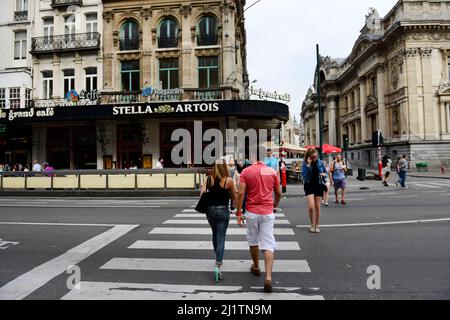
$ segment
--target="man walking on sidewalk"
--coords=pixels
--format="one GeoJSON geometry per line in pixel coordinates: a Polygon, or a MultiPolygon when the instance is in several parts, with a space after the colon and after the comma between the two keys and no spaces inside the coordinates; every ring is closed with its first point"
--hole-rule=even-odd
{"type": "Polygon", "coordinates": [[[407,156],[405,155],[404,154],[398,163],[398,169],[400,180],[400,185],[401,187],[406,189],[407,188],[406,185],[407,171],[408,165],[407,156]]]}
{"type": "Polygon", "coordinates": [[[247,193],[246,211],[247,229],[247,238],[253,263],[250,270],[255,276],[260,276],[259,255],[260,250],[264,251],[266,277],[264,285],[264,292],[268,293],[272,293],[272,272],[274,260],[274,253],[277,247],[274,235],[275,216],[274,211],[278,207],[281,197],[281,190],[280,181],[277,172],[273,169],[267,166],[263,161],[265,154],[260,152],[258,156],[257,162],[242,172],[240,180],[239,195],[236,213],[239,225],[243,226],[244,220],[242,213],[242,206],[245,194],[247,193]],[[272,195],[275,191],[275,203],[272,195]]]}

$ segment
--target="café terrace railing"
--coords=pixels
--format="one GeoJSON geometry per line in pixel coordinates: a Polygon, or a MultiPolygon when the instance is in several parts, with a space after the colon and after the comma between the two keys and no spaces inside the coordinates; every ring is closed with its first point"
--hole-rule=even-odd
{"type": "Polygon", "coordinates": [[[0,172],[0,192],[10,191],[43,190],[71,190],[75,191],[86,190],[194,190],[196,191],[200,189],[205,177],[207,170],[206,168],[197,168],[193,169],[167,169],[159,170],[155,169],[147,170],[87,170],[43,172],[0,172]]]}
{"type": "Polygon", "coordinates": [[[142,91],[130,92],[104,92],[98,93],[98,98],[92,100],[84,99],[74,102],[68,100],[63,98],[45,99],[37,99],[33,100],[33,107],[40,109],[59,107],[67,107],[83,105],[90,106],[95,106],[99,104],[127,104],[140,103],[163,102],[196,101],[232,100],[239,100],[239,92],[236,88],[231,88],[211,89],[184,89],[183,93],[175,94],[166,94],[160,95],[154,94],[145,98],[142,94],[142,91]]]}
{"type": "Polygon", "coordinates": [[[36,55],[37,54],[41,54],[57,52],[77,51],[82,50],[100,50],[101,37],[100,33],[96,32],[91,33],[82,33],[62,35],[42,37],[36,37],[32,39],[31,53],[36,55]]]}

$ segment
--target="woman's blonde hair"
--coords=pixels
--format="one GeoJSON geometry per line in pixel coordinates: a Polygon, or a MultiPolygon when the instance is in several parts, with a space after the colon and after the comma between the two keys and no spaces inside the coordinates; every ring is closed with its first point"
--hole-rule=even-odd
{"type": "Polygon", "coordinates": [[[214,179],[221,179],[230,178],[230,174],[227,162],[221,159],[217,159],[215,163],[212,172],[211,177],[214,179]]]}

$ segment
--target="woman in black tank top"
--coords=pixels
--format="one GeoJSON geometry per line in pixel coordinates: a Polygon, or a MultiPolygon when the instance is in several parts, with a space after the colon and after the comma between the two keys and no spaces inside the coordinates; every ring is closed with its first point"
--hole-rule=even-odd
{"type": "Polygon", "coordinates": [[[220,270],[223,264],[223,260],[225,249],[226,234],[230,219],[229,205],[231,200],[236,204],[236,193],[234,183],[230,176],[227,164],[222,160],[217,160],[211,175],[205,184],[202,189],[202,194],[208,190],[209,194],[208,199],[210,205],[208,208],[206,216],[212,231],[212,240],[216,258],[216,266],[214,269],[215,282],[222,280],[223,276],[220,270]]]}

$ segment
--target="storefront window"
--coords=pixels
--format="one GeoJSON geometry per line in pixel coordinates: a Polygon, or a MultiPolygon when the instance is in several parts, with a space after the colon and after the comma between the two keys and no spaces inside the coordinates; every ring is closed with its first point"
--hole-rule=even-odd
{"type": "Polygon", "coordinates": [[[219,85],[219,76],[218,57],[199,57],[199,88],[217,88],[219,85]]]}
{"type": "Polygon", "coordinates": [[[162,86],[162,89],[174,89],[179,88],[179,68],[178,59],[160,59],[159,62],[159,80],[162,86]]]}
{"type": "Polygon", "coordinates": [[[129,92],[134,92],[140,90],[140,65],[139,61],[124,61],[121,65],[122,91],[129,92]]]}

